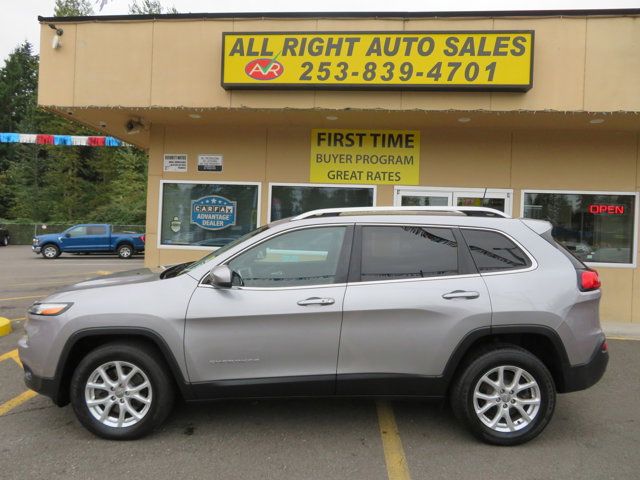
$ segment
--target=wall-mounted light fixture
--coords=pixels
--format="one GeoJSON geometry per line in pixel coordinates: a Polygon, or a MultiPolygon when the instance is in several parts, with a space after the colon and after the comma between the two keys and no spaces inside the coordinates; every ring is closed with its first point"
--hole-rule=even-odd
{"type": "Polygon", "coordinates": [[[52,47],[54,50],[60,48],[61,46],[61,37],[64,33],[63,29],[59,28],[56,25],[52,24],[48,24],[51,29],[55,30],[55,34],[52,40],[52,47]]]}

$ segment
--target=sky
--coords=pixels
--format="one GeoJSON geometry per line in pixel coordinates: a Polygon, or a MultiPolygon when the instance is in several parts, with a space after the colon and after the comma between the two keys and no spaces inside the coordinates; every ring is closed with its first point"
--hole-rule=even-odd
{"type": "MultiPolygon", "coordinates": [[[[640,0],[463,0],[307,0],[303,2],[297,0],[162,0],[163,6],[175,6],[180,13],[247,12],[269,12],[308,11],[312,12],[367,11],[426,11],[435,12],[439,11],[516,10],[587,9],[610,8],[640,8],[640,0]]],[[[39,27],[37,15],[52,16],[55,0],[0,0],[2,10],[0,33],[0,64],[17,45],[26,40],[33,44],[36,52],[39,51],[39,27]]],[[[98,7],[104,0],[91,0],[98,15],[127,14],[130,0],[108,0],[101,12],[98,7]]]]}

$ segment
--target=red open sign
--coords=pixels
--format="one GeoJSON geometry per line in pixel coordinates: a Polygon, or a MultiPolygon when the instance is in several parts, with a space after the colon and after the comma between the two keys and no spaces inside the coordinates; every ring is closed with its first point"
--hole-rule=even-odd
{"type": "Polygon", "coordinates": [[[594,214],[622,215],[625,213],[625,205],[615,205],[597,204],[593,204],[588,207],[589,213],[594,214]]]}

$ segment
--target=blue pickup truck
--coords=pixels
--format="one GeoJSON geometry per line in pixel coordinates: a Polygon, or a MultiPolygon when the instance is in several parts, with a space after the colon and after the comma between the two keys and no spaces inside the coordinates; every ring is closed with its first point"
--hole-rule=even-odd
{"type": "Polygon", "coordinates": [[[34,236],[32,247],[33,252],[41,255],[47,259],[53,259],[59,257],[61,253],[116,253],[121,258],[126,259],[130,258],[136,253],[143,252],[145,247],[145,235],[137,233],[116,233],[112,231],[112,226],[108,224],[82,224],[73,226],[61,233],[54,233],[34,236]]]}

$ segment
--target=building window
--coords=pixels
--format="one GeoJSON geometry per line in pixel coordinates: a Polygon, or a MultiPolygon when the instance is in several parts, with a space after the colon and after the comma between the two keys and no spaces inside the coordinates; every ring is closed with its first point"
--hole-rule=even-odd
{"type": "Polygon", "coordinates": [[[636,225],[636,202],[637,194],[629,193],[607,193],[525,191],[523,197],[523,216],[529,218],[547,220],[553,224],[553,237],[584,262],[610,264],[635,264],[634,252],[636,225]]]}
{"type": "Polygon", "coordinates": [[[258,183],[223,183],[163,181],[161,191],[160,244],[166,246],[211,247],[220,247],[258,227],[260,188],[258,183]]]}
{"type": "Polygon", "coordinates": [[[270,207],[270,221],[276,220],[301,214],[316,209],[350,207],[366,207],[375,205],[375,187],[369,186],[344,186],[301,184],[271,184],[270,207]]]}
{"type": "Polygon", "coordinates": [[[415,226],[363,226],[362,231],[362,248],[361,281],[375,281],[401,279],[417,279],[421,278],[454,275],[458,275],[458,246],[452,231],[447,228],[435,228],[415,226]]]}

